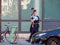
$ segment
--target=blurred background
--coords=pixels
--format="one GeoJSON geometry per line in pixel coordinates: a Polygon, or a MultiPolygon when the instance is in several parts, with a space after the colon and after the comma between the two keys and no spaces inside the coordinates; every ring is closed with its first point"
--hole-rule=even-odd
{"type": "MultiPolygon", "coordinates": [[[[50,29],[54,29],[60,27],[60,0],[0,0],[0,10],[1,8],[0,13],[0,21],[1,25],[0,28],[1,26],[1,31],[6,31],[6,26],[4,25],[9,25],[10,27],[14,26],[17,27],[18,32],[21,33],[29,33],[30,29],[29,31],[30,27],[30,23],[31,9],[32,7],[36,9],[37,11],[37,16],[38,14],[40,18],[40,22],[39,25],[40,23],[39,31],[47,30],[50,29]]],[[[11,28],[10,29],[11,31],[11,28]]]]}

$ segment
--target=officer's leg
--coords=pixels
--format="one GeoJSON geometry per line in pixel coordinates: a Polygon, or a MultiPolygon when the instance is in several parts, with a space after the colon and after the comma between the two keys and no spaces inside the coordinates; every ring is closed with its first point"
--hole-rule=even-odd
{"type": "Polygon", "coordinates": [[[36,24],[37,26],[35,30],[36,30],[37,33],[39,30],[39,24],[36,24]]]}
{"type": "Polygon", "coordinates": [[[32,36],[32,33],[31,33],[29,38],[29,42],[32,36]]]}
{"type": "Polygon", "coordinates": [[[32,25],[31,23],[30,29],[30,33],[31,33],[29,38],[29,42],[30,41],[32,34],[32,29],[33,31],[32,25]]]}
{"type": "Polygon", "coordinates": [[[30,26],[30,32],[32,32],[32,23],[30,26]]]}
{"type": "Polygon", "coordinates": [[[31,33],[28,40],[25,40],[29,42],[30,42],[30,41],[32,34],[32,28],[33,30],[32,25],[31,23],[30,29],[30,33],[31,33]]]}
{"type": "Polygon", "coordinates": [[[35,28],[32,28],[31,34],[29,38],[29,42],[31,40],[32,36],[35,32],[35,30],[34,32],[35,28]]]}

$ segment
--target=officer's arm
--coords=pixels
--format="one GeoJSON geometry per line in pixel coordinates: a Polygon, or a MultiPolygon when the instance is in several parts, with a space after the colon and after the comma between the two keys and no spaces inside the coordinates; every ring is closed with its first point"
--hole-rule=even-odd
{"type": "Polygon", "coordinates": [[[32,24],[33,21],[33,17],[31,15],[30,20],[32,24]]]}
{"type": "Polygon", "coordinates": [[[31,23],[34,24],[34,20],[31,19],[31,23]]]}
{"type": "Polygon", "coordinates": [[[34,26],[34,20],[31,20],[32,26],[33,28],[34,26]]]}
{"type": "Polygon", "coordinates": [[[31,15],[30,20],[32,17],[31,15]]]}

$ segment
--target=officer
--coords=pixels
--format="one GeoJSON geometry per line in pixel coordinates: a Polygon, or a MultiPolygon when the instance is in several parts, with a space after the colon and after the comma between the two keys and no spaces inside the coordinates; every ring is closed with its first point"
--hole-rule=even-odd
{"type": "Polygon", "coordinates": [[[36,9],[35,11],[34,9],[33,14],[31,17],[31,26],[30,30],[31,36],[30,34],[29,43],[31,39],[31,38],[34,33],[38,32],[39,24],[39,18],[36,14],[36,9]]]}
{"type": "Polygon", "coordinates": [[[36,10],[34,10],[33,13],[31,21],[32,25],[32,30],[31,31],[32,35],[37,32],[38,32],[39,24],[39,16],[36,15],[36,10]]]}

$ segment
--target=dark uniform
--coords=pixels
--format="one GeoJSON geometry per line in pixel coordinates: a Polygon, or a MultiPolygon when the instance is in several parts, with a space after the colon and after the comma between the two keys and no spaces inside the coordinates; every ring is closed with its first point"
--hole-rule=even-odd
{"type": "Polygon", "coordinates": [[[39,17],[34,15],[33,14],[31,19],[34,20],[34,26],[33,28],[31,23],[30,30],[31,34],[29,40],[29,42],[31,38],[34,33],[38,32],[39,26],[39,17]]]}

